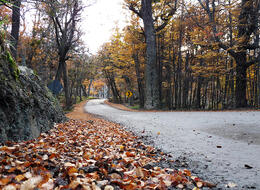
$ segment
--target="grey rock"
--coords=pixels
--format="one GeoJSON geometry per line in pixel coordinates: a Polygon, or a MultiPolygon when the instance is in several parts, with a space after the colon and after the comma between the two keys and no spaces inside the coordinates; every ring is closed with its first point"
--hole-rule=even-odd
{"type": "Polygon", "coordinates": [[[23,66],[18,66],[19,71],[20,69],[20,74],[22,75],[29,76],[34,75],[34,74],[33,70],[28,68],[29,67],[23,66]]]}
{"type": "Polygon", "coordinates": [[[7,141],[19,141],[30,140],[39,136],[41,132],[45,132],[51,129],[55,123],[63,122],[68,119],[64,115],[59,103],[48,89],[42,82],[39,77],[34,74],[33,71],[23,66],[18,68],[13,65],[11,66],[11,62],[2,54],[0,57],[0,143],[7,141]],[[14,72],[15,68],[18,72],[14,72]]]}

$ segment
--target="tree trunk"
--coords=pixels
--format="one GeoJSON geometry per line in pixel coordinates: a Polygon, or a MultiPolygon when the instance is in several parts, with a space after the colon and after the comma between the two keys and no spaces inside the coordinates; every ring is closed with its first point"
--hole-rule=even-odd
{"type": "Polygon", "coordinates": [[[83,96],[86,97],[87,97],[86,88],[86,86],[82,84],[81,85],[80,87],[82,92],[83,92],[83,96]]]}
{"type": "Polygon", "coordinates": [[[65,62],[64,61],[62,69],[63,73],[63,81],[64,85],[65,99],[65,104],[66,108],[69,108],[71,105],[70,97],[69,92],[68,76],[67,71],[67,67],[65,62]]]}
{"type": "Polygon", "coordinates": [[[159,96],[159,108],[162,108],[163,100],[163,95],[162,91],[163,85],[162,87],[163,77],[162,69],[163,67],[163,51],[164,47],[163,46],[163,42],[164,36],[162,35],[157,35],[157,59],[158,75],[158,80],[159,96]]]}
{"type": "Polygon", "coordinates": [[[79,87],[79,91],[80,101],[82,101],[82,90],[81,92],[82,88],[81,90],[81,84],[79,87]]]}
{"type": "Polygon", "coordinates": [[[171,65],[170,61],[168,64],[167,62],[165,66],[167,71],[166,74],[167,85],[166,96],[166,104],[169,110],[173,109],[172,108],[172,95],[173,97],[172,90],[172,72],[171,67],[170,63],[171,65]]]}
{"type": "Polygon", "coordinates": [[[59,60],[58,68],[56,73],[55,80],[61,81],[61,77],[63,77],[63,87],[65,95],[65,107],[68,108],[70,107],[70,96],[69,92],[68,79],[67,68],[66,63],[64,58],[60,57],[59,60]]]}
{"type": "Polygon", "coordinates": [[[157,109],[159,106],[159,92],[158,77],[158,73],[156,63],[156,35],[153,21],[152,10],[152,1],[150,0],[142,0],[142,11],[144,27],[145,34],[146,40],[146,79],[145,77],[146,84],[145,93],[146,97],[145,98],[145,106],[143,106],[147,109],[157,109]]]}
{"type": "Polygon", "coordinates": [[[185,71],[184,82],[182,90],[183,90],[182,95],[183,93],[183,102],[182,107],[187,109],[188,107],[188,100],[189,84],[189,68],[188,70],[189,64],[189,53],[186,53],[185,67],[185,71]]]}
{"type": "Polygon", "coordinates": [[[196,99],[196,108],[199,109],[201,108],[201,76],[198,76],[197,83],[196,99]]]}
{"type": "Polygon", "coordinates": [[[173,105],[172,104],[173,95],[172,90],[172,64],[171,66],[172,62],[171,47],[170,45],[168,54],[169,56],[169,62],[165,64],[166,70],[166,79],[167,83],[166,98],[166,105],[170,111],[171,110],[172,110],[173,105]]]}
{"type": "Polygon", "coordinates": [[[246,56],[241,56],[236,59],[236,79],[235,98],[236,108],[242,108],[247,106],[246,91],[247,83],[246,78],[247,80],[247,71],[246,67],[244,65],[246,56]]]}
{"type": "Polygon", "coordinates": [[[13,12],[12,13],[12,21],[11,38],[11,45],[12,45],[10,49],[11,49],[11,52],[14,59],[16,60],[17,54],[17,48],[19,37],[20,20],[20,12],[21,0],[16,0],[12,8],[13,12]]]}
{"type": "Polygon", "coordinates": [[[260,71],[259,73],[260,66],[260,62],[259,60],[257,67],[257,69],[258,73],[257,71],[258,75],[257,73],[258,80],[257,81],[258,85],[257,89],[258,88],[257,92],[257,96],[256,94],[258,101],[258,108],[260,108],[260,71]]]}
{"type": "Polygon", "coordinates": [[[135,68],[137,80],[138,89],[139,97],[139,102],[140,108],[144,108],[144,91],[143,87],[142,80],[140,72],[140,64],[139,59],[137,54],[133,55],[133,56],[135,64],[135,68]]]}
{"type": "Polygon", "coordinates": [[[94,79],[90,79],[90,82],[88,86],[87,97],[91,96],[90,95],[90,90],[93,80],[94,79]]]}

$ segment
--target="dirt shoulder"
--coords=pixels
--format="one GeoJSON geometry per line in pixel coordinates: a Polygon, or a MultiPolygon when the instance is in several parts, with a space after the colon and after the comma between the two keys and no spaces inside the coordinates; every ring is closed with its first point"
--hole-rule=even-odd
{"type": "Polygon", "coordinates": [[[122,104],[118,104],[110,102],[107,100],[106,99],[105,103],[110,106],[116,108],[120,110],[127,111],[138,112],[143,110],[138,110],[132,109],[128,107],[126,107],[126,106],[122,104]]]}
{"type": "Polygon", "coordinates": [[[71,112],[65,115],[70,119],[83,120],[93,120],[95,117],[92,115],[88,113],[84,112],[84,108],[85,104],[89,101],[87,100],[85,101],[84,101],[78,104],[76,104],[72,112],[71,112]]]}

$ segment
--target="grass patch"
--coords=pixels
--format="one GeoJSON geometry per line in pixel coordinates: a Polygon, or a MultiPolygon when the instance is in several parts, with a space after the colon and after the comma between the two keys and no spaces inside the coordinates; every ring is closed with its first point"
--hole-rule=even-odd
{"type": "Polygon", "coordinates": [[[136,104],[138,105],[130,106],[128,107],[131,109],[136,109],[136,110],[140,109],[140,105],[136,104]]]}

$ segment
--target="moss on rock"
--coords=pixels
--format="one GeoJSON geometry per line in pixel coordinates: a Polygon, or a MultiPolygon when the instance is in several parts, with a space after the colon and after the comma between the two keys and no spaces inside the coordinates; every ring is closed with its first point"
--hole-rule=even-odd
{"type": "Polygon", "coordinates": [[[11,71],[12,71],[13,75],[17,81],[18,77],[19,78],[20,71],[17,65],[10,52],[8,51],[7,50],[6,55],[7,61],[9,62],[11,71]]]}
{"type": "MultiPolygon", "coordinates": [[[[8,140],[15,141],[29,140],[38,137],[41,132],[46,132],[54,126],[54,123],[59,123],[65,121],[66,119],[58,101],[56,99],[42,82],[39,77],[35,76],[34,74],[28,74],[22,70],[20,71],[17,65],[13,59],[10,53],[5,51],[1,53],[0,60],[0,131],[0,143],[8,140]]],[[[33,73],[33,71],[29,72],[33,73]]]]}

